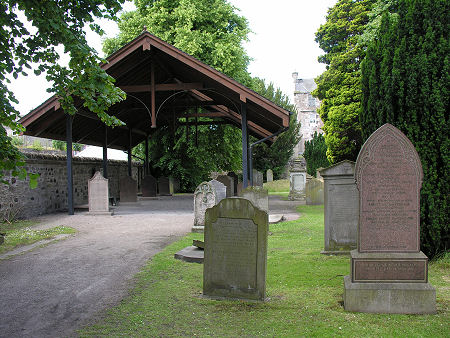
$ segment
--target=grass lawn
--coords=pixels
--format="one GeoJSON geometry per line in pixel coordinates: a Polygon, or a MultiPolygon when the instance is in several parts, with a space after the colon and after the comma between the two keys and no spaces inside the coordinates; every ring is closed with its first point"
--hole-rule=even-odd
{"type": "Polygon", "coordinates": [[[60,226],[44,230],[36,230],[31,227],[37,223],[30,221],[18,221],[10,224],[8,223],[0,223],[0,233],[6,234],[4,243],[0,245],[0,254],[11,250],[19,246],[28,245],[43,239],[48,239],[60,234],[68,234],[75,233],[76,230],[72,228],[60,226]]]}
{"type": "Polygon", "coordinates": [[[267,293],[270,300],[263,303],[239,301],[215,301],[201,298],[202,290],[202,265],[173,259],[174,252],[191,244],[193,239],[200,239],[202,234],[190,234],[155,256],[135,278],[137,283],[126,299],[110,310],[95,324],[78,332],[82,336],[190,336],[244,337],[263,336],[277,337],[318,336],[386,337],[396,336],[419,337],[450,337],[449,317],[450,293],[449,287],[450,255],[431,263],[429,270],[429,280],[437,289],[437,315],[400,315],[349,313],[344,311],[342,306],[343,276],[349,273],[349,257],[325,256],[319,253],[323,246],[323,206],[300,206],[302,217],[298,220],[271,225],[268,247],[267,293]]]}

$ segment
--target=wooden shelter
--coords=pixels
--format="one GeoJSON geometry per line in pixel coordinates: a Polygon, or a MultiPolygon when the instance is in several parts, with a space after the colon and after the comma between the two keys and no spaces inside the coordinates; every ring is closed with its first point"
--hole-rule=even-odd
{"type": "MultiPolygon", "coordinates": [[[[243,157],[244,186],[248,186],[248,179],[251,171],[248,167],[248,134],[253,135],[259,139],[268,140],[286,129],[289,125],[289,112],[253,91],[209,66],[149,33],[145,31],[132,41],[107,58],[108,62],[100,66],[110,75],[116,79],[116,85],[127,93],[127,99],[109,108],[108,114],[115,116],[124,122],[125,126],[110,128],[105,126],[95,114],[84,107],[82,101],[75,98],[77,112],[73,117],[64,113],[56,96],[50,98],[21,119],[20,123],[26,128],[25,134],[40,137],[67,141],[69,150],[72,142],[102,146],[104,150],[103,170],[107,177],[106,148],[128,150],[129,175],[131,175],[131,149],[144,141],[147,147],[153,130],[162,126],[196,125],[203,124],[234,124],[242,129],[243,157]],[[198,121],[198,117],[209,117],[211,121],[198,121]],[[202,107],[202,114],[190,108],[202,107]]],[[[72,190],[71,154],[68,150],[67,157],[69,194],[72,190]]],[[[70,195],[69,198],[69,213],[73,213],[73,203],[70,195]]],[[[148,163],[147,157],[145,169],[148,163]]]]}

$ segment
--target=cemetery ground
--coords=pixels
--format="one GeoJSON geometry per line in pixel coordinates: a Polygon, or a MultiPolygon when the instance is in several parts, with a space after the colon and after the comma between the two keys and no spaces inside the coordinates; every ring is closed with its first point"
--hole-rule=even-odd
{"type": "Polygon", "coordinates": [[[209,300],[202,297],[202,265],[175,260],[172,254],[191,244],[193,239],[201,239],[202,234],[191,234],[170,245],[154,257],[135,277],[135,286],[119,305],[104,313],[95,323],[79,331],[80,336],[215,336],[220,337],[255,336],[319,336],[380,337],[385,336],[426,337],[448,337],[450,333],[449,323],[450,319],[450,253],[431,262],[429,266],[429,280],[436,289],[437,299],[437,315],[407,315],[352,313],[344,311],[342,302],[343,286],[343,277],[349,274],[349,256],[327,256],[319,254],[323,247],[323,206],[309,206],[301,205],[298,209],[302,216],[297,220],[270,225],[268,246],[267,291],[268,302],[228,301],[209,300]]]}
{"type": "Polygon", "coordinates": [[[279,196],[288,197],[289,193],[289,185],[290,187],[289,179],[284,179],[282,180],[277,180],[270,182],[264,183],[264,188],[268,189],[269,195],[277,195],[279,196]]]}

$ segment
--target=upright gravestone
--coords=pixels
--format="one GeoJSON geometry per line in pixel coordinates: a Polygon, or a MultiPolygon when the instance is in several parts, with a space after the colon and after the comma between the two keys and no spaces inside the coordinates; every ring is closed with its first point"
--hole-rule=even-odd
{"type": "Polygon", "coordinates": [[[298,158],[291,162],[290,167],[289,180],[290,178],[290,189],[288,198],[291,200],[306,201],[305,189],[307,177],[306,168],[306,162],[304,158],[298,158]]]}
{"type": "Polygon", "coordinates": [[[267,182],[273,182],[273,171],[270,169],[268,169],[266,173],[267,182]]]}
{"type": "Polygon", "coordinates": [[[141,183],[141,189],[143,198],[144,197],[156,197],[157,191],[157,183],[156,178],[150,175],[146,175],[143,179],[141,183]]]}
{"type": "Polygon", "coordinates": [[[233,180],[230,176],[224,175],[219,175],[216,180],[220,182],[226,186],[226,198],[234,196],[233,193],[234,188],[234,184],[233,180]]]}
{"type": "Polygon", "coordinates": [[[324,183],[321,181],[315,178],[310,178],[312,179],[307,180],[305,188],[306,202],[307,205],[320,205],[324,204],[324,183]]]}
{"type": "Polygon", "coordinates": [[[347,311],[382,313],[422,314],[436,312],[436,297],[435,290],[427,280],[427,270],[428,258],[420,250],[420,192],[423,176],[421,162],[413,145],[401,131],[389,124],[385,124],[374,132],[367,140],[359,153],[355,169],[355,178],[359,192],[360,208],[358,230],[358,249],[351,252],[351,274],[344,278],[344,306],[347,311]]]}
{"type": "Polygon", "coordinates": [[[159,195],[165,196],[169,196],[173,194],[171,194],[170,182],[169,178],[165,177],[160,177],[158,180],[158,189],[159,195]]]}
{"type": "Polygon", "coordinates": [[[205,245],[203,279],[203,295],[214,298],[222,298],[260,300],[265,300],[265,288],[267,257],[268,217],[266,212],[254,207],[250,201],[240,198],[232,198],[223,200],[217,205],[206,211],[205,228],[205,245]]]}
{"type": "Polygon", "coordinates": [[[233,179],[233,196],[237,196],[237,191],[238,179],[238,175],[234,172],[232,171],[227,174],[227,175],[233,179]]]}
{"type": "Polygon", "coordinates": [[[206,209],[210,208],[217,204],[217,194],[214,185],[209,182],[202,182],[196,189],[194,193],[194,225],[191,232],[203,232],[204,228],[205,220],[205,215],[206,209]]]}
{"type": "Polygon", "coordinates": [[[254,169],[253,168],[252,174],[253,172],[253,186],[263,187],[263,173],[254,169]]]}
{"type": "Polygon", "coordinates": [[[122,203],[133,202],[137,202],[137,183],[134,179],[129,176],[125,176],[120,179],[119,183],[120,197],[120,202],[122,203]]]}
{"type": "Polygon", "coordinates": [[[221,200],[226,198],[226,186],[222,183],[216,180],[212,180],[208,182],[211,183],[214,187],[216,191],[216,203],[214,204],[218,204],[221,200]]]}
{"type": "Polygon", "coordinates": [[[109,202],[108,183],[108,179],[105,179],[98,170],[94,175],[88,182],[88,196],[89,214],[94,215],[111,215],[111,212],[109,210],[109,202]]]}
{"type": "Polygon", "coordinates": [[[354,179],[354,174],[355,162],[345,160],[329,167],[321,170],[320,173],[324,181],[324,250],[320,253],[325,254],[349,254],[351,250],[355,249],[357,244],[357,227],[359,216],[359,210],[358,191],[354,179]]]}
{"type": "Polygon", "coordinates": [[[261,187],[254,187],[250,186],[240,192],[240,197],[241,197],[248,200],[252,202],[254,206],[268,213],[269,211],[268,194],[268,190],[261,187]]]}

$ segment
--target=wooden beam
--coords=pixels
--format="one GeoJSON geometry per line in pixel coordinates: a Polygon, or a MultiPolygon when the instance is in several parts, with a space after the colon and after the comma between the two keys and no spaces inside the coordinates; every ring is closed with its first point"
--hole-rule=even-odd
{"type": "Polygon", "coordinates": [[[53,111],[53,114],[45,119],[45,121],[38,125],[39,128],[33,130],[33,136],[38,137],[53,124],[63,119],[66,114],[61,110],[58,111],[53,111]]]}
{"type": "Polygon", "coordinates": [[[195,121],[191,122],[178,122],[178,125],[182,126],[186,126],[186,125],[190,126],[194,125],[222,125],[233,124],[232,122],[228,121],[200,121],[196,122],[195,121]]]}
{"type": "MultiPolygon", "coordinates": [[[[202,83],[164,83],[160,84],[155,84],[155,91],[168,91],[183,90],[200,89],[204,88],[202,83]]],[[[125,92],[135,93],[144,92],[151,92],[151,85],[124,85],[118,87],[125,92]]]]}

